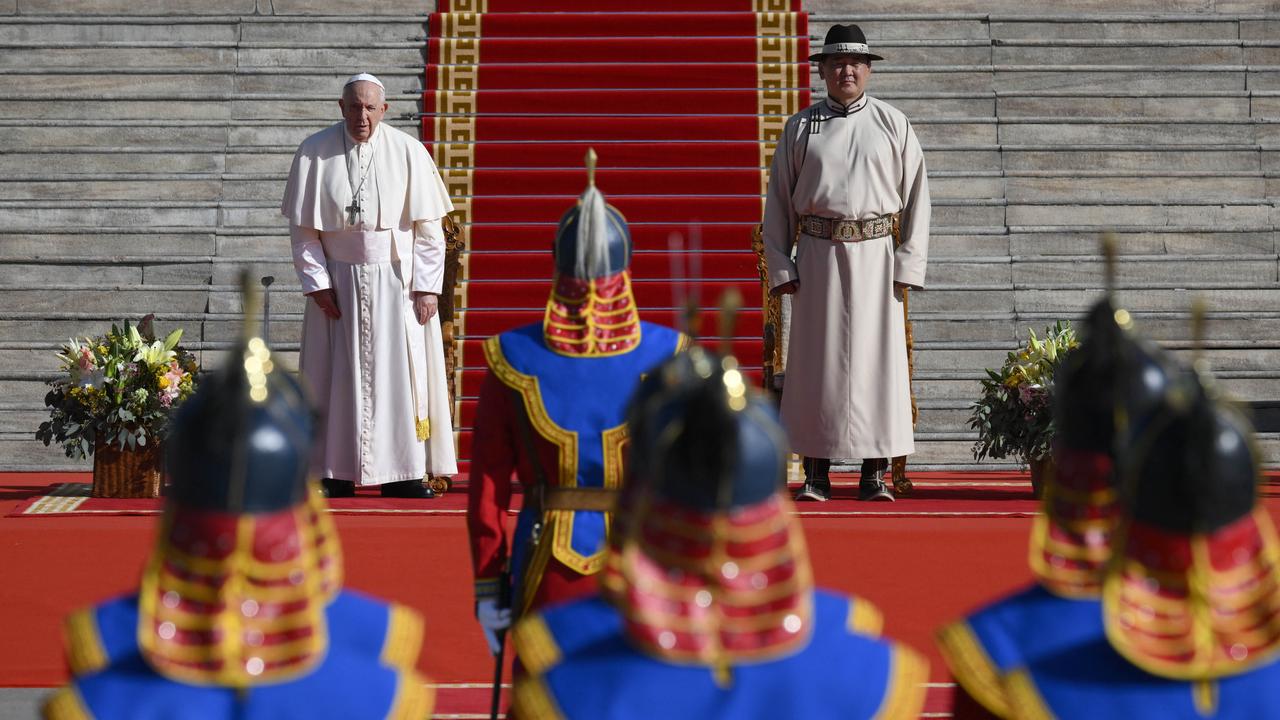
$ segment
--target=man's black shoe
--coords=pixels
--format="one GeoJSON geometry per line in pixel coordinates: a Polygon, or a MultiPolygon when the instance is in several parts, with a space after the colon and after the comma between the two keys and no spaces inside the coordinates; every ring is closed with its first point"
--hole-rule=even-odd
{"type": "Polygon", "coordinates": [[[409,480],[383,484],[380,488],[381,496],[386,497],[416,499],[430,499],[435,497],[435,492],[422,484],[421,480],[409,480]]]}
{"type": "Polygon", "coordinates": [[[866,501],[882,501],[893,502],[895,498],[884,480],[889,464],[887,458],[863,459],[860,475],[859,492],[859,500],[866,501]]]}
{"type": "Polygon", "coordinates": [[[891,491],[884,481],[882,477],[878,479],[864,479],[859,482],[859,500],[864,501],[877,501],[894,502],[895,498],[891,491]]]}
{"type": "Polygon", "coordinates": [[[798,501],[815,501],[824,502],[830,499],[831,487],[829,478],[813,478],[805,481],[801,489],[794,498],[798,501]]]}
{"type": "Polygon", "coordinates": [[[355,496],[355,484],[351,481],[340,480],[325,478],[321,480],[323,493],[326,498],[347,498],[355,496]]]}

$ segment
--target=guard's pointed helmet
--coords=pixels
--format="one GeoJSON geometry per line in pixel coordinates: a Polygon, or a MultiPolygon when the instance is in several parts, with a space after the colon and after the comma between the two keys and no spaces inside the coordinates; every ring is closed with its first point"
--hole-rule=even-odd
{"type": "MultiPolygon", "coordinates": [[[[1208,680],[1237,674],[1275,658],[1280,648],[1280,552],[1271,518],[1257,502],[1259,456],[1248,421],[1236,406],[1220,398],[1207,377],[1197,372],[1183,371],[1160,393],[1158,413],[1136,413],[1121,475],[1129,517],[1103,591],[1104,614],[1109,641],[1129,661],[1158,676],[1188,680],[1208,680]]],[[[1136,400],[1151,403],[1150,393],[1139,393],[1136,400]]]]}
{"type": "Polygon", "coordinates": [[[1030,547],[1030,565],[1040,584],[1063,597],[1097,597],[1112,553],[1113,538],[1123,512],[1123,499],[1118,487],[1119,466],[1125,462],[1129,428],[1143,425],[1160,412],[1168,386],[1178,374],[1174,361],[1162,350],[1133,333],[1127,311],[1115,307],[1109,297],[1097,302],[1086,317],[1082,343],[1066,357],[1054,376],[1053,411],[1055,426],[1052,472],[1047,476],[1043,492],[1043,511],[1034,521],[1030,547]]]}
{"type": "Polygon", "coordinates": [[[139,594],[139,642],[144,658],[158,673],[183,682],[241,687],[288,679],[308,671],[324,657],[329,642],[324,607],[341,586],[341,560],[336,533],[317,488],[306,477],[314,425],[312,412],[296,379],[276,365],[261,338],[245,337],[224,368],[208,377],[176,414],[166,446],[166,465],[171,484],[157,544],[143,573],[139,594]]]}
{"type": "Polygon", "coordinates": [[[637,390],[630,409],[630,470],[622,495],[603,580],[604,595],[621,611],[630,640],[646,652],[678,663],[707,665],[724,678],[733,664],[785,652],[806,642],[812,628],[812,576],[803,535],[785,491],[785,467],[791,452],[772,407],[748,386],[733,360],[694,346],[651,371],[637,390]]]}
{"type": "Polygon", "coordinates": [[[561,276],[586,281],[597,280],[623,272],[629,268],[632,254],[632,243],[629,228],[623,215],[613,206],[609,204],[594,182],[595,158],[594,150],[588,153],[588,185],[575,204],[564,213],[558,224],[554,246],[556,272],[561,276]]]}
{"type": "Polygon", "coordinates": [[[631,286],[629,269],[632,252],[630,231],[622,214],[607,201],[594,182],[595,154],[593,149],[587,154],[588,186],[574,205],[561,217],[553,245],[556,275],[544,318],[544,339],[548,347],[557,353],[576,356],[604,356],[628,352],[640,343],[641,327],[631,286]]]}

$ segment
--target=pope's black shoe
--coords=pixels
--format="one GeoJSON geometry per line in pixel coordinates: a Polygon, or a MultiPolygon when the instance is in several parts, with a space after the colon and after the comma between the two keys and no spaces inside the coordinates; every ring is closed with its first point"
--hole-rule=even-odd
{"type": "Polygon", "coordinates": [[[859,501],[878,501],[893,502],[895,498],[884,479],[885,474],[888,468],[888,461],[884,458],[864,460],[861,468],[859,488],[859,501]]]}
{"type": "Polygon", "coordinates": [[[429,499],[435,497],[435,492],[422,484],[421,480],[409,480],[383,484],[380,488],[381,496],[385,497],[419,499],[429,499]]]}
{"type": "Polygon", "coordinates": [[[325,478],[321,480],[324,497],[329,498],[347,498],[355,496],[355,484],[351,481],[340,480],[325,478]]]}
{"type": "Polygon", "coordinates": [[[829,478],[810,478],[805,481],[802,487],[795,497],[796,501],[816,501],[823,502],[829,500],[831,491],[831,484],[829,478]]]}

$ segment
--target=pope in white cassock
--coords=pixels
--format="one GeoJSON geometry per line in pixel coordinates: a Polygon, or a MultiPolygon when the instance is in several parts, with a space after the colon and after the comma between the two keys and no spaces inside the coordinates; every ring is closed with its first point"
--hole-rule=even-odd
{"type": "Polygon", "coordinates": [[[780,136],[771,168],[762,229],[772,294],[794,294],[781,411],[794,451],[804,456],[806,482],[797,499],[827,500],[830,492],[830,458],[861,458],[860,500],[894,500],[883,478],[890,458],[912,454],[914,446],[903,298],[904,289],[924,286],[930,226],[930,198],[923,154],[912,127],[901,111],[864,93],[876,59],[857,25],[834,25],[827,34],[822,51],[812,56],[826,85],[827,97],[790,118],[780,136]]]}
{"type": "Polygon", "coordinates": [[[306,301],[299,367],[321,417],[311,470],[322,478],[329,497],[351,496],[356,486],[380,485],[382,495],[394,497],[432,497],[433,493],[421,483],[425,474],[452,475],[457,472],[437,305],[443,279],[445,246],[442,219],[453,208],[433,160],[418,139],[381,122],[387,108],[384,85],[375,77],[362,72],[346,82],[339,102],[344,120],[305,139],[294,157],[280,211],[289,220],[294,263],[306,301]]]}

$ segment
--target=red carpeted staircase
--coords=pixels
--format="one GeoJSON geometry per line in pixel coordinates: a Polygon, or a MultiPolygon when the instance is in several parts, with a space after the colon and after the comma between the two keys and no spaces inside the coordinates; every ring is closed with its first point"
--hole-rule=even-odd
{"type": "MultiPolygon", "coordinates": [[[[620,0],[442,0],[431,18],[422,136],[444,175],[464,229],[467,252],[457,298],[460,351],[460,461],[469,459],[471,415],[484,367],[480,344],[487,336],[540,318],[550,289],[553,228],[585,187],[584,155],[593,147],[599,156],[598,186],[629,221],[635,245],[633,284],[645,320],[676,325],[678,298],[693,284],[703,308],[714,307],[724,289],[740,289],[746,306],[729,341],[746,368],[758,370],[760,364],[761,296],[750,234],[762,215],[762,197],[774,141],[786,118],[809,103],[808,29],[798,0],[658,0],[638,5],[620,0]],[[672,234],[680,237],[673,257],[672,234]]],[[[707,343],[720,343],[714,311],[701,320],[707,343]]]]}

